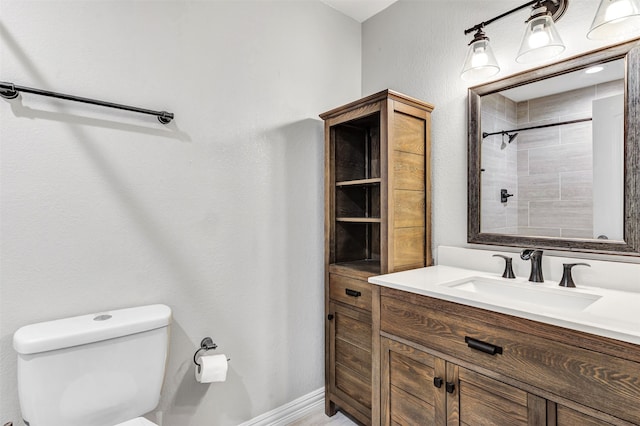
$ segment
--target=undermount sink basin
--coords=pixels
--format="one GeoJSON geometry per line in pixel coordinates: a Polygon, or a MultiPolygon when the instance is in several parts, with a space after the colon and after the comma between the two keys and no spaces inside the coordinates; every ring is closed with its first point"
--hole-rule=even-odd
{"type": "Polygon", "coordinates": [[[495,301],[507,301],[511,306],[524,304],[529,306],[534,305],[538,306],[542,309],[551,309],[557,311],[582,311],[602,297],[598,295],[580,292],[569,289],[538,287],[532,283],[512,283],[484,278],[472,278],[459,282],[447,283],[442,285],[462,292],[471,293],[479,300],[490,302],[495,301]]]}

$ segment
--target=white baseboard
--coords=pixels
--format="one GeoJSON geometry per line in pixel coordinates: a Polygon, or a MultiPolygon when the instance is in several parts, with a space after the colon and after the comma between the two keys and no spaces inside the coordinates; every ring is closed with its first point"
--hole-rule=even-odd
{"type": "Polygon", "coordinates": [[[324,387],[323,387],[286,404],[243,423],[238,426],[284,426],[289,424],[298,419],[303,417],[315,409],[324,406],[324,387]]]}

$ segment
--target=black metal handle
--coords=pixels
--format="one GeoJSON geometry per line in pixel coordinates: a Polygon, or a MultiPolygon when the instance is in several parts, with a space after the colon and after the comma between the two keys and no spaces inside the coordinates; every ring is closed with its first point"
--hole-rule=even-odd
{"type": "Polygon", "coordinates": [[[454,392],[455,388],[455,384],[452,382],[446,382],[446,389],[447,393],[453,394],[452,393],[454,392]]]}
{"type": "Polygon", "coordinates": [[[470,348],[492,355],[504,353],[502,347],[491,344],[477,340],[467,336],[465,336],[465,341],[470,348]]]}
{"type": "Polygon", "coordinates": [[[509,194],[507,189],[501,189],[501,195],[500,193],[502,203],[506,203],[508,200],[508,198],[513,196],[513,194],[509,194]]]}
{"type": "Polygon", "coordinates": [[[362,292],[354,290],[346,288],[345,293],[349,296],[356,297],[360,297],[362,292]]]}
{"type": "Polygon", "coordinates": [[[443,383],[443,379],[439,377],[434,377],[433,382],[434,386],[437,388],[441,388],[443,383]]]}
{"type": "Polygon", "coordinates": [[[332,314],[328,314],[327,319],[331,321],[332,320],[334,319],[334,315],[332,314]]]}
{"type": "Polygon", "coordinates": [[[493,257],[500,257],[504,259],[505,261],[505,268],[502,277],[511,279],[515,278],[515,275],[513,271],[512,264],[512,258],[510,257],[498,254],[494,254],[493,257]]]}
{"type": "Polygon", "coordinates": [[[576,287],[572,277],[572,267],[577,266],[586,266],[590,267],[590,264],[584,263],[573,263],[569,264],[563,263],[563,275],[561,281],[559,282],[559,286],[572,288],[576,287]]]}

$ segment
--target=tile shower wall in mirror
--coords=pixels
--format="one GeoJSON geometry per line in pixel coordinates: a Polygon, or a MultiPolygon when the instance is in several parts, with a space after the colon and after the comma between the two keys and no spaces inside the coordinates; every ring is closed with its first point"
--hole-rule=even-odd
{"type": "Polygon", "coordinates": [[[623,143],[624,69],[622,62],[608,64],[612,69],[600,81],[581,70],[557,83],[558,89],[547,79],[543,85],[523,91],[516,88],[481,97],[481,124],[483,133],[498,133],[483,137],[481,155],[481,232],[530,236],[622,240],[623,228],[623,143]],[[558,124],[577,120],[586,120],[574,123],[558,124]],[[536,128],[551,124],[559,125],[536,128]]]}

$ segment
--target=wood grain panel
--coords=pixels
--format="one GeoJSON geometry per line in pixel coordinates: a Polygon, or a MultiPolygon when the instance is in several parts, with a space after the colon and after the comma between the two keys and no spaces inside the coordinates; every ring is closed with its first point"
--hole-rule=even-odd
{"type": "Polygon", "coordinates": [[[425,160],[424,155],[418,155],[411,153],[407,153],[395,150],[394,153],[394,166],[393,170],[394,174],[393,189],[403,189],[420,191],[424,191],[425,187],[425,160]]]}
{"type": "Polygon", "coordinates": [[[393,243],[394,249],[393,265],[395,271],[399,268],[411,266],[419,267],[425,263],[425,231],[424,227],[412,227],[410,228],[399,228],[395,229],[395,238],[393,243]]]}
{"type": "Polygon", "coordinates": [[[513,426],[520,425],[525,426],[528,424],[527,419],[527,407],[515,404],[511,401],[500,397],[484,389],[478,388],[460,381],[460,422],[466,424],[471,425],[502,426],[506,425],[513,426]]]}
{"type": "Polygon", "coordinates": [[[369,381],[371,380],[371,352],[349,343],[342,339],[337,338],[335,343],[336,347],[335,362],[354,371],[369,381]]]}
{"type": "Polygon", "coordinates": [[[371,408],[371,381],[364,378],[350,369],[336,363],[335,372],[335,378],[336,388],[343,392],[356,401],[369,409],[371,408]]]}
{"type": "Polygon", "coordinates": [[[556,426],[609,426],[612,424],[610,423],[603,421],[561,405],[557,405],[556,418],[556,426]]]}
{"type": "Polygon", "coordinates": [[[423,155],[425,151],[425,120],[395,111],[394,110],[393,125],[393,135],[394,143],[392,149],[400,151],[423,155]]]}
{"type": "Polygon", "coordinates": [[[344,111],[339,116],[329,117],[335,112],[337,112],[337,109],[320,115],[320,117],[324,119],[329,126],[334,126],[364,117],[372,115],[380,111],[381,107],[381,102],[374,102],[376,103],[363,104],[347,110],[346,106],[340,108],[344,111]]]}
{"type": "Polygon", "coordinates": [[[371,285],[365,280],[361,280],[347,277],[335,274],[330,274],[329,293],[329,297],[333,300],[337,301],[369,311],[371,311],[372,296],[371,289],[371,285]],[[351,296],[347,294],[347,290],[359,291],[362,295],[358,297],[351,296]]]}
{"type": "Polygon", "coordinates": [[[348,343],[361,348],[367,351],[371,351],[371,328],[370,317],[340,306],[336,304],[334,320],[335,322],[335,331],[336,339],[341,339],[348,343]]]}
{"type": "Polygon", "coordinates": [[[385,331],[449,354],[457,358],[539,388],[559,396],[613,415],[630,422],[640,424],[640,364],[616,357],[545,339],[510,329],[505,329],[479,321],[469,321],[466,307],[457,304],[457,314],[427,309],[398,299],[383,296],[381,302],[381,330],[385,331]],[[503,354],[491,356],[469,348],[465,342],[465,335],[503,348],[503,354]]]}
{"type": "Polygon", "coordinates": [[[433,364],[431,366],[423,364],[406,356],[391,351],[390,358],[390,380],[391,386],[401,389],[428,404],[434,406],[434,389],[437,389],[433,384],[434,373],[433,364]]]}
{"type": "Polygon", "coordinates": [[[391,418],[392,423],[405,426],[426,425],[433,425],[435,420],[434,418],[435,414],[434,407],[428,404],[424,401],[392,385],[390,395],[391,418]]]}
{"type": "Polygon", "coordinates": [[[459,391],[460,421],[465,424],[474,425],[528,425],[527,393],[514,387],[459,367],[459,391]]]}
{"type": "Polygon", "coordinates": [[[425,193],[422,191],[396,190],[394,192],[394,203],[395,209],[394,222],[393,224],[394,228],[421,227],[424,227],[425,221],[425,193]]]}

